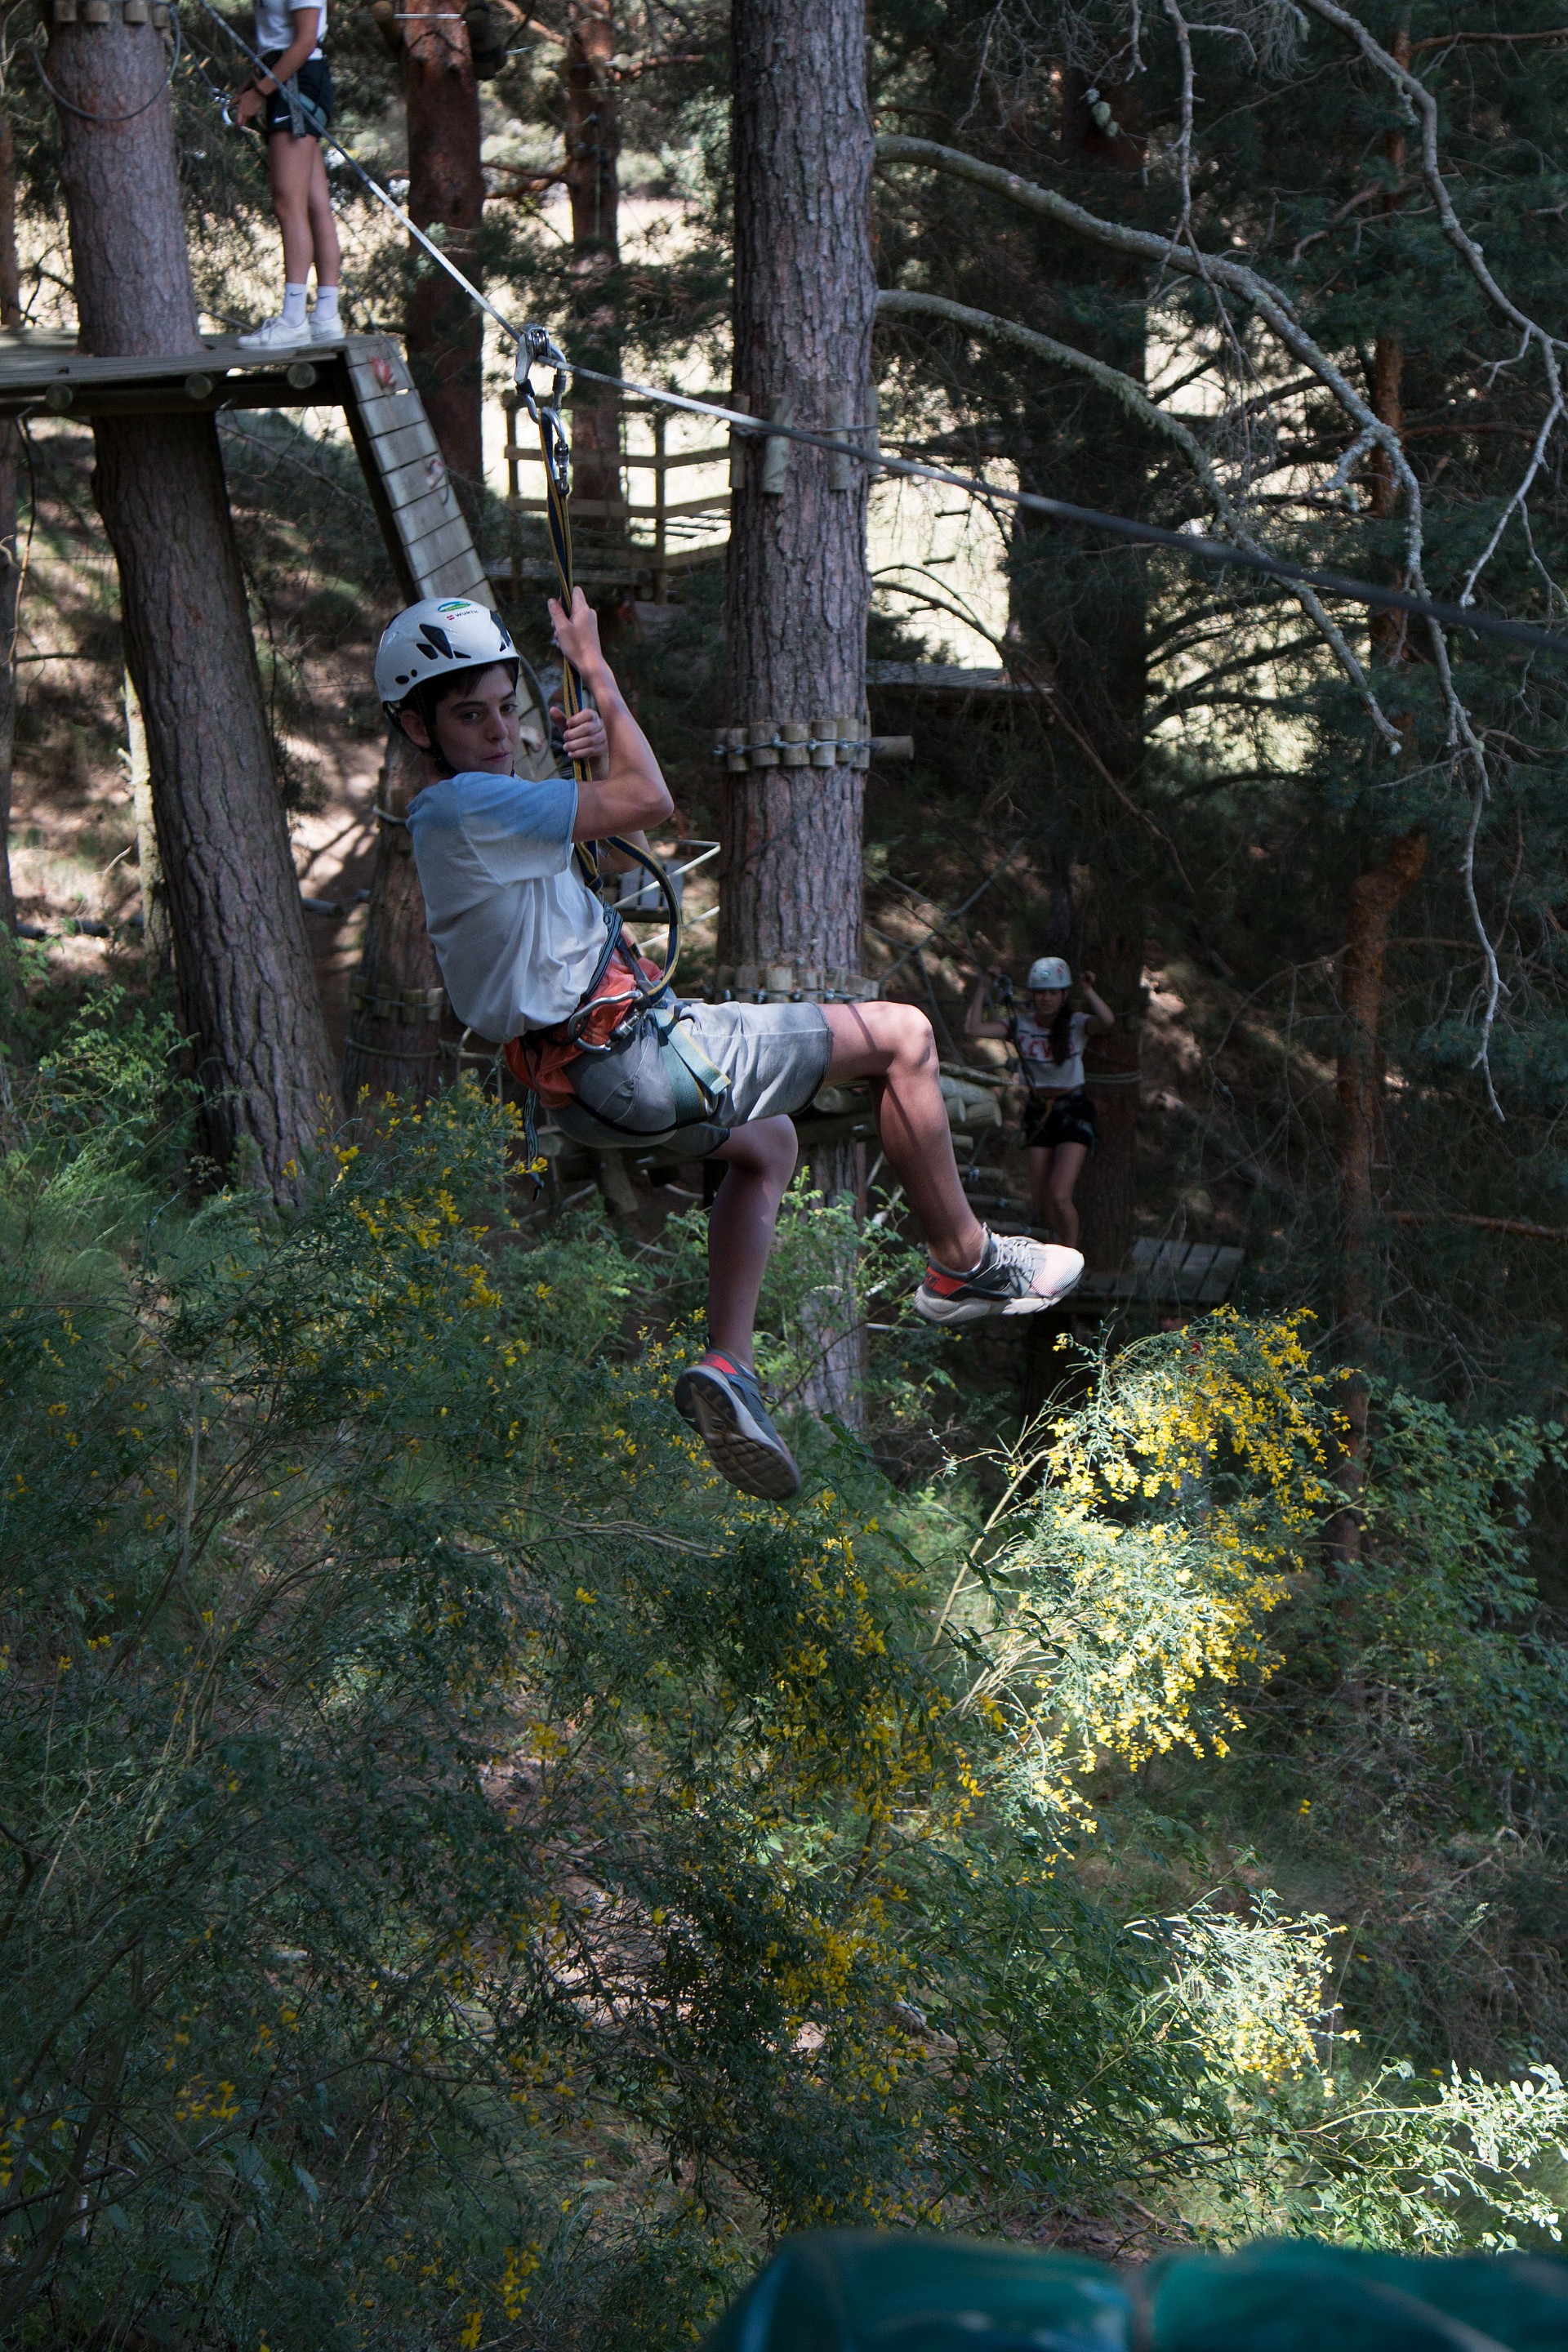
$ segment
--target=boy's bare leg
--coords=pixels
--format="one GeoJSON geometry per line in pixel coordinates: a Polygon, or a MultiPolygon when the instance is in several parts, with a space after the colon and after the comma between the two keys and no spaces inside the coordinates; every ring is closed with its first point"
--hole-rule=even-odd
{"type": "Polygon", "coordinates": [[[959,1273],[974,1266],[985,1249],[985,1234],[965,1197],[957,1170],[946,1108],[941,1093],[935,1042],[927,1017],[911,1005],[876,1002],[823,1007],[833,1040],[826,1083],[870,1078],[876,1098],[880,1141],[936,1264],[959,1273]]]}
{"type": "Polygon", "coordinates": [[[798,1147],[791,1120],[773,1117],[738,1127],[715,1156],[729,1165],[710,1213],[709,1348],[677,1380],[673,1395],[677,1409],[699,1432],[717,1470],[743,1492],[767,1501],[786,1501],[800,1489],[800,1474],[787,1446],[768,1416],[753,1371],[754,1317],[782,1198],[793,1173],[798,1147]]]}
{"type": "Polygon", "coordinates": [[[797,1143],[794,1124],[788,1118],[777,1117],[752,1122],[735,1129],[715,1156],[729,1165],[709,1214],[709,1323],[711,1346],[749,1370],[753,1368],[754,1323],[761,1287],[773,1238],[778,1209],[796,1167],[797,1143]]]}

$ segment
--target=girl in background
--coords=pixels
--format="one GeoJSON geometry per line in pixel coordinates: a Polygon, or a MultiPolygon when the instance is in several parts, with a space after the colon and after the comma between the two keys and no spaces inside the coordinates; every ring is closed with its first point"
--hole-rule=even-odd
{"type": "Polygon", "coordinates": [[[985,998],[991,986],[1005,982],[1000,966],[979,976],[965,1018],[965,1035],[1006,1039],[1017,1054],[1027,1097],[1022,1138],[1028,1150],[1032,1223],[1051,1227],[1061,1243],[1076,1247],[1080,1222],[1074,1197],[1080,1172],[1098,1142],[1097,1115],[1086,1082],[1081,1054],[1088,1035],[1114,1026],[1114,1015],[1094,989],[1092,972],[1082,973],[1082,991],[1088,1012],[1073,1011],[1068,997],[1074,978],[1065,959],[1048,955],[1036,960],[1027,974],[1028,1006],[1002,1020],[985,1020],[985,998]]]}

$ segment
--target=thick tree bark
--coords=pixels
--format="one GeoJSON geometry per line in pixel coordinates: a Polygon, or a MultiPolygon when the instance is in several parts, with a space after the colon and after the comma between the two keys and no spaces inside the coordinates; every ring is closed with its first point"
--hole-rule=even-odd
{"type": "MultiPolygon", "coordinates": [[[[9,844],[16,703],[15,653],[20,575],[17,548],[20,432],[16,423],[0,421],[0,927],[15,929],[16,907],[9,862],[9,844]]],[[[0,327],[12,331],[22,324],[16,231],[16,174],[14,142],[9,119],[0,113],[0,327]]]]}
{"type": "Polygon", "coordinates": [[[158,845],[145,724],[133,680],[128,669],[122,681],[133,820],[136,831],[139,884],[142,905],[143,954],[153,977],[162,978],[172,969],[173,954],[166,892],[158,845]]]}
{"type": "Polygon", "coordinates": [[[412,749],[401,734],[390,735],[377,801],[387,815],[381,821],[363,958],[352,988],[342,1094],[352,1112],[367,1095],[374,1099],[389,1093],[421,1100],[451,1074],[438,1049],[444,1002],[440,971],[426,924],[423,898],[407,826],[398,822],[423,779],[412,749]]]}
{"type": "MultiPolygon", "coordinates": [[[[119,565],[127,659],[143,710],[184,1021],[193,1039],[204,1104],[204,1144],[221,1168],[253,1153],[264,1180],[279,1194],[295,1190],[299,1161],[335,1104],[327,1046],[271,747],[216,427],[210,417],[102,419],[96,425],[95,493],[119,565]]],[[[190,352],[197,344],[197,322],[180,200],[163,37],[114,16],[106,24],[55,25],[48,52],[49,77],[79,112],[59,110],[62,160],[82,347],[100,355],[190,352]]]]}
{"type": "MultiPolygon", "coordinates": [[[[479,283],[480,233],[485,193],[480,156],[479,100],[467,24],[462,15],[433,0],[406,0],[405,81],[409,165],[408,211],[416,225],[431,233],[472,283],[479,283]]],[[[405,316],[405,339],[412,379],[419,391],[461,507],[473,530],[479,527],[483,485],[483,318],[444,271],[420,253],[405,316]]]]}
{"type": "MultiPolygon", "coordinates": [[[[1374,1231],[1378,1165],[1384,1156],[1384,1059],[1381,1039],[1386,953],[1394,908],[1423,871],[1427,851],[1426,835],[1414,830],[1394,841],[1379,866],[1357,877],[1350,889],[1346,946],[1341,972],[1341,1038],[1336,1067],[1341,1248],[1336,1305],[1340,1346],[1347,1368],[1339,1400],[1342,1423],[1337,1475],[1347,1502],[1329,1524],[1330,1552],[1342,1570],[1360,1556],[1363,1536],[1360,1505],[1365,1481],[1369,1391],[1361,1368],[1374,1324],[1378,1279],[1374,1231]]],[[[1380,333],[1373,351],[1372,404],[1381,422],[1402,433],[1404,346],[1398,338],[1380,333]]],[[[1407,615],[1374,613],[1369,627],[1374,653],[1385,666],[1409,659],[1407,615]]],[[[1379,520],[1394,516],[1399,490],[1391,455],[1380,446],[1372,456],[1372,510],[1379,520]]],[[[1394,180],[1382,208],[1395,211],[1406,152],[1404,132],[1392,129],[1384,142],[1394,180]]],[[[1410,61],[1410,36],[1407,23],[1394,35],[1393,52],[1405,66],[1410,61]]]]}
{"type": "MultiPolygon", "coordinates": [[[[604,373],[620,373],[621,347],[616,279],[619,266],[618,225],[620,131],[618,99],[612,62],[616,48],[616,27],[611,0],[571,0],[562,71],[565,106],[565,183],[570,199],[574,294],[574,356],[604,373]]],[[[619,394],[604,387],[584,385],[574,393],[573,430],[575,488],[579,500],[615,509],[622,505],[619,394]]],[[[628,531],[625,517],[613,512],[584,520],[584,540],[624,542],[628,531]]]]}
{"type": "Polygon", "coordinates": [[[1358,1370],[1373,1328],[1377,1286],[1375,1235],[1378,1166],[1384,1156],[1384,1062],[1380,1041],[1385,961],[1394,909],[1423,871],[1428,849],[1426,833],[1415,830],[1394,840],[1380,866],[1358,877],[1351,887],[1347,937],[1341,974],[1341,1044],[1337,1065],[1342,1255],[1337,1302],[1340,1346],[1350,1368],[1339,1401],[1342,1424],[1337,1476],[1347,1504],[1330,1524],[1331,1550],[1342,1567],[1358,1556],[1362,1540],[1358,1505],[1364,1482],[1367,1390],[1358,1370]]]}
{"type": "MultiPolygon", "coordinates": [[[[865,551],[867,488],[864,468],[789,443],[750,443],[733,492],[728,582],[729,710],[731,727],[764,747],[784,728],[826,745],[834,735],[857,746],[842,761],[829,750],[795,755],[764,748],[750,766],[735,752],[723,811],[719,967],[737,992],[841,993],[856,984],[861,950],[866,623],[870,589],[865,551]]],[[[732,15],[735,211],[734,387],[748,412],[823,431],[870,425],[870,345],[875,307],[869,205],[872,137],[866,87],[862,0],[736,0],[732,15]]],[[[834,1339],[825,1320],[823,1369],[811,1402],[854,1417],[862,1342],[853,1329],[834,1339]]],[[[813,1178],[832,1197],[854,1194],[853,1147],[824,1152],[813,1178]]]]}

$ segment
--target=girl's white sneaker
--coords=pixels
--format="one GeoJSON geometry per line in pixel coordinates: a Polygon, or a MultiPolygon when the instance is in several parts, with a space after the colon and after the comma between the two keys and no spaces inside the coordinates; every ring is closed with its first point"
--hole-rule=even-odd
{"type": "Polygon", "coordinates": [[[265,321],[256,329],[237,339],[238,347],[245,350],[268,352],[297,349],[309,344],[312,338],[308,320],[297,325],[289,324],[280,314],[265,321]]]}

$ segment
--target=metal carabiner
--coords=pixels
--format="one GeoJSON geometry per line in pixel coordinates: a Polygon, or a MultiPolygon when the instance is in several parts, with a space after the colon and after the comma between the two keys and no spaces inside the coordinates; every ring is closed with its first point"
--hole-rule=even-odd
{"type": "Polygon", "coordinates": [[[541,422],[541,401],[531,383],[531,371],[534,365],[553,365],[556,371],[555,383],[542,405],[558,410],[569,371],[569,363],[545,327],[527,323],[522,329],[517,346],[514,378],[531,422],[538,425],[541,422]]]}

